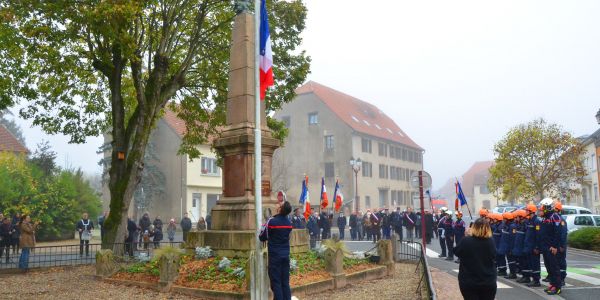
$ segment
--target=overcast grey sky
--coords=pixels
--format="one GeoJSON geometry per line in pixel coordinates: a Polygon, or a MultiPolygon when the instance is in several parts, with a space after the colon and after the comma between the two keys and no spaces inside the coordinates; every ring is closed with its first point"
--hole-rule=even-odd
{"type": "MultiPolygon", "coordinates": [[[[541,117],[562,125],[564,129],[577,136],[590,133],[599,128],[594,117],[600,105],[600,1],[488,1],[320,0],[305,0],[308,10],[307,28],[303,34],[304,48],[312,58],[312,73],[308,78],[372,103],[388,114],[414,140],[425,149],[425,168],[433,177],[434,188],[439,188],[448,178],[461,175],[476,161],[493,159],[492,146],[513,126],[541,117]]],[[[82,168],[89,172],[100,172],[95,152],[102,141],[91,137],[86,145],[67,145],[67,138],[47,136],[59,154],[59,163],[82,168]]],[[[40,131],[23,122],[29,148],[34,149],[41,136],[40,131]]]]}

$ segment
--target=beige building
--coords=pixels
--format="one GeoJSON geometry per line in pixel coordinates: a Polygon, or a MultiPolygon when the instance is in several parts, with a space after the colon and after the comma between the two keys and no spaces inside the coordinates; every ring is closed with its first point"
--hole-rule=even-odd
{"type": "MultiPolygon", "coordinates": [[[[157,183],[160,193],[141,193],[141,197],[150,197],[150,199],[144,199],[145,207],[136,207],[135,201],[131,204],[130,213],[139,219],[144,212],[148,211],[152,219],[159,214],[164,222],[171,218],[175,218],[178,222],[186,211],[194,223],[198,220],[199,216],[206,217],[222,193],[222,171],[216,164],[216,155],[211,149],[210,145],[203,145],[197,146],[202,154],[201,158],[190,161],[186,155],[177,155],[186,128],[184,121],[178,118],[174,112],[166,110],[165,115],[160,119],[151,135],[149,143],[153,145],[152,150],[154,158],[146,164],[146,168],[155,167],[161,174],[162,182],[157,183]]],[[[110,194],[105,186],[104,208],[108,210],[110,194]]]]}
{"type": "Polygon", "coordinates": [[[581,159],[583,165],[586,171],[586,174],[583,179],[583,183],[579,186],[579,195],[575,195],[571,198],[574,200],[568,203],[589,208],[596,213],[600,213],[600,192],[599,188],[600,174],[600,130],[598,130],[588,137],[581,138],[584,149],[581,159]]]}
{"type": "Polygon", "coordinates": [[[289,129],[289,135],[280,149],[276,150],[273,160],[272,187],[274,191],[284,190],[293,205],[297,205],[303,176],[308,174],[311,204],[317,208],[319,201],[321,177],[325,178],[328,195],[331,204],[336,178],[340,183],[345,206],[354,211],[356,206],[352,199],[359,199],[359,208],[362,212],[369,208],[416,206],[416,190],[409,186],[410,173],[423,169],[423,150],[382,111],[368,103],[320,84],[311,81],[297,89],[297,97],[291,102],[286,104],[273,116],[277,119],[283,121],[289,129]],[[361,160],[362,164],[357,179],[350,163],[351,159],[361,160]]]}

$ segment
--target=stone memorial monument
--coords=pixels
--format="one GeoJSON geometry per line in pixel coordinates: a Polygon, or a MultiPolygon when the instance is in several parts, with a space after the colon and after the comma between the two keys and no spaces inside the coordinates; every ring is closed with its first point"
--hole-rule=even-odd
{"type": "MultiPolygon", "coordinates": [[[[233,25],[228,90],[226,125],[219,138],[215,142],[214,146],[223,159],[223,194],[217,202],[211,213],[212,220],[211,231],[190,232],[189,241],[197,245],[210,246],[217,254],[229,257],[236,256],[247,257],[250,251],[255,248],[255,237],[256,227],[255,220],[254,177],[254,154],[255,103],[255,51],[254,16],[248,12],[247,1],[235,1],[236,15],[233,25]]],[[[281,145],[267,128],[264,101],[261,105],[262,163],[262,196],[263,216],[268,217],[274,214],[277,200],[272,194],[270,185],[272,154],[281,145]]],[[[308,252],[308,236],[306,230],[294,230],[290,238],[291,252],[308,252]]]]}

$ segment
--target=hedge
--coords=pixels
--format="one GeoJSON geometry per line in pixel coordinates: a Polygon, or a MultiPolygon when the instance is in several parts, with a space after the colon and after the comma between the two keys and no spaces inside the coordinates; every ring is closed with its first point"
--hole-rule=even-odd
{"type": "Polygon", "coordinates": [[[573,232],[568,235],[568,245],[571,247],[589,250],[600,251],[600,228],[596,227],[586,227],[573,232]]]}

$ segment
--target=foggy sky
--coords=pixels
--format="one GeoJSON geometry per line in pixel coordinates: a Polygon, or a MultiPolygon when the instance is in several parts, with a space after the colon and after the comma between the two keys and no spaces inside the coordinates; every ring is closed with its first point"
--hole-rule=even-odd
{"type": "MultiPolygon", "coordinates": [[[[389,115],[416,143],[425,148],[424,165],[433,178],[434,188],[439,188],[449,178],[461,175],[476,161],[493,159],[492,146],[513,126],[541,117],[559,124],[576,136],[591,133],[599,128],[594,116],[600,107],[600,29],[600,1],[491,1],[305,0],[309,10],[303,47],[312,58],[311,73],[308,78],[374,104],[389,115]]],[[[96,164],[100,157],[94,153],[102,142],[100,138],[90,138],[86,145],[67,145],[68,139],[60,136],[45,137],[38,128],[29,128],[31,122],[19,121],[23,125],[28,147],[33,150],[41,138],[49,139],[57,152],[59,165],[81,166],[87,172],[100,172],[101,168],[96,164]]]]}

